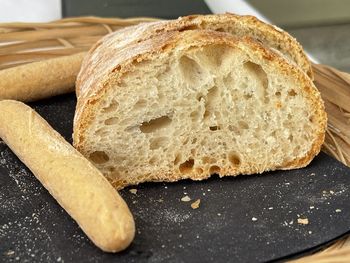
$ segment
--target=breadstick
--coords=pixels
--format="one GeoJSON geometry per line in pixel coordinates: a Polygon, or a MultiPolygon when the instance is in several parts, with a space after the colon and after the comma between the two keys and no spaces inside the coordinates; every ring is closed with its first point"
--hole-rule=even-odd
{"type": "Polygon", "coordinates": [[[85,54],[85,51],[77,54],[31,63],[11,68],[5,69],[0,71],[0,99],[12,99],[27,102],[75,91],[75,81],[85,54]]]}
{"type": "Polygon", "coordinates": [[[37,178],[57,201],[78,224],[95,245],[107,252],[117,252],[126,248],[133,240],[135,229],[133,217],[123,199],[100,172],[72,146],[61,137],[44,119],[28,106],[20,102],[9,100],[2,100],[0,104],[0,136],[25,165],[30,169],[37,178]]]}

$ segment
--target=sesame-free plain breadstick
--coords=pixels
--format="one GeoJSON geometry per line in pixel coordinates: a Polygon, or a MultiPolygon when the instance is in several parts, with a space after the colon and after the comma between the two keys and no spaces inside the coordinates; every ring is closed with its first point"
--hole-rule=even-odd
{"type": "Polygon", "coordinates": [[[73,55],[65,56],[26,64],[2,70],[0,70],[0,99],[12,99],[26,102],[33,101],[58,95],[75,91],[75,81],[85,54],[85,52],[81,52],[73,55]]]}
{"type": "Polygon", "coordinates": [[[30,169],[37,178],[57,201],[78,224],[95,245],[107,252],[117,252],[126,248],[133,241],[135,229],[133,217],[123,199],[109,183],[97,168],[96,168],[54,130],[50,126],[46,121],[32,109],[21,102],[3,99],[0,103],[0,136],[25,165],[30,169]]]}

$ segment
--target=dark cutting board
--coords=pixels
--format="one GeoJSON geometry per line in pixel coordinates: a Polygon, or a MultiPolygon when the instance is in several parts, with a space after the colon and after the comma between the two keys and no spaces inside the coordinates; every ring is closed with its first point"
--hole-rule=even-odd
{"type": "MultiPolygon", "coordinates": [[[[148,183],[137,186],[137,193],[133,194],[127,189],[120,191],[134,215],[137,228],[135,240],[127,250],[119,254],[103,253],[91,243],[73,220],[68,216],[28,170],[5,145],[0,143],[0,154],[0,261],[5,262],[17,261],[24,262],[207,262],[250,262],[276,260],[312,251],[345,234],[350,230],[350,199],[348,187],[350,183],[350,170],[334,159],[322,153],[306,168],[297,170],[272,172],[259,175],[219,178],[215,176],[208,180],[200,182],[184,181],[176,183],[148,183]],[[200,208],[193,210],[190,206],[190,202],[183,202],[179,199],[186,195],[190,196],[192,200],[201,199],[200,208]],[[297,223],[297,218],[308,218],[310,224],[302,225],[297,223]]],[[[75,105],[74,95],[66,95],[32,104],[43,117],[68,140],[71,141],[72,123],[75,105]]]]}

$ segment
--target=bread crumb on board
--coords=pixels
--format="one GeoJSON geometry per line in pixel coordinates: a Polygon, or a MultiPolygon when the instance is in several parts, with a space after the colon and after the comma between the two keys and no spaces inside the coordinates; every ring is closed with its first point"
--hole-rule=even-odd
{"type": "Polygon", "coordinates": [[[182,197],[181,200],[183,202],[187,202],[191,201],[191,198],[190,197],[186,195],[187,196],[182,197]]]}
{"type": "Polygon", "coordinates": [[[15,252],[12,250],[10,250],[6,252],[5,253],[6,256],[10,256],[14,254],[15,252]]]}
{"type": "Polygon", "coordinates": [[[257,221],[258,219],[256,217],[252,217],[252,221],[257,221]]]}
{"type": "Polygon", "coordinates": [[[309,222],[308,218],[298,218],[297,220],[298,224],[306,225],[310,223],[309,222]]]}
{"type": "Polygon", "coordinates": [[[194,209],[198,209],[200,205],[200,199],[197,199],[196,201],[191,204],[191,208],[194,209]]]}
{"type": "Polygon", "coordinates": [[[129,192],[133,194],[137,194],[137,189],[130,189],[129,192]]]}

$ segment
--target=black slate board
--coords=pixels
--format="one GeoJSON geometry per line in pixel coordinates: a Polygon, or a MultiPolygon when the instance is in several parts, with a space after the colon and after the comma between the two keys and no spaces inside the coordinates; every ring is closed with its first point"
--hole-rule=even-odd
{"type": "MultiPolygon", "coordinates": [[[[2,142],[0,148],[0,262],[18,261],[23,262],[188,262],[238,262],[259,262],[279,259],[311,251],[350,231],[350,199],[348,187],[350,183],[350,170],[340,163],[325,154],[321,154],[305,169],[273,172],[259,175],[219,178],[215,176],[208,180],[200,182],[184,181],[169,184],[159,183],[148,183],[137,186],[138,191],[136,195],[125,189],[121,193],[129,205],[135,217],[137,228],[136,238],[130,248],[119,254],[103,253],[90,242],[72,219],[67,215],[27,169],[2,142]],[[187,194],[194,200],[200,198],[201,204],[199,209],[193,210],[188,203],[179,200],[187,194]],[[309,219],[309,225],[301,225],[296,222],[298,217],[309,219]]],[[[68,140],[71,141],[72,123],[75,104],[74,95],[66,95],[32,104],[43,117],[68,140]]]]}

